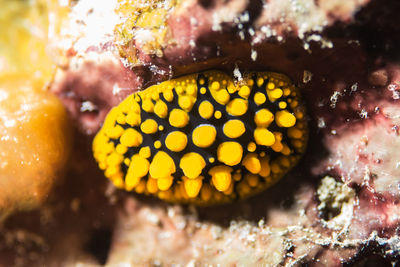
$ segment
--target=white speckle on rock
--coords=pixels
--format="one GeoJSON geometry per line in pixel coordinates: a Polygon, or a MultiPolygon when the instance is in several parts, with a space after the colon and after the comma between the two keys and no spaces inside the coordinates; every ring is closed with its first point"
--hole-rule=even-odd
{"type": "Polygon", "coordinates": [[[307,83],[311,81],[313,74],[309,71],[308,70],[304,70],[303,75],[303,83],[307,83]]]}
{"type": "Polygon", "coordinates": [[[251,59],[254,61],[256,61],[257,57],[257,51],[253,50],[251,50],[251,59]]]}
{"type": "Polygon", "coordinates": [[[324,118],[320,117],[319,119],[318,117],[318,125],[317,123],[318,128],[323,129],[321,128],[326,128],[326,124],[324,118]]]}
{"type": "Polygon", "coordinates": [[[190,23],[192,26],[196,26],[198,23],[197,19],[193,17],[190,17],[190,23]]]}
{"type": "Polygon", "coordinates": [[[240,71],[238,66],[236,65],[235,64],[235,69],[233,70],[233,74],[235,78],[237,81],[241,81],[243,80],[242,75],[240,71]]]}
{"type": "Polygon", "coordinates": [[[363,108],[360,112],[359,114],[361,118],[366,119],[364,118],[368,118],[368,112],[363,108]]]}
{"type": "Polygon", "coordinates": [[[342,93],[338,91],[335,91],[331,97],[330,98],[331,104],[329,105],[333,108],[337,107],[336,106],[336,104],[338,100],[339,96],[342,96],[342,93]]]}
{"type": "Polygon", "coordinates": [[[97,110],[97,106],[95,105],[90,101],[85,101],[83,102],[82,103],[80,108],[80,112],[91,112],[97,110]]]}

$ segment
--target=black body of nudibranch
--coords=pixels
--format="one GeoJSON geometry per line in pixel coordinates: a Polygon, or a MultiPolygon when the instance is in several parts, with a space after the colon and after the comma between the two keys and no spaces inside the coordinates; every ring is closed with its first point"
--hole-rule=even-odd
{"type": "Polygon", "coordinates": [[[304,107],[301,102],[299,92],[285,75],[269,72],[255,72],[247,74],[242,80],[236,82],[227,74],[217,71],[207,71],[178,78],[152,86],[143,91],[132,94],[111,110],[93,143],[94,156],[104,173],[117,187],[136,192],[154,195],[167,201],[203,205],[222,203],[251,196],[271,186],[289,171],[298,161],[306,146],[308,133],[304,107]]]}

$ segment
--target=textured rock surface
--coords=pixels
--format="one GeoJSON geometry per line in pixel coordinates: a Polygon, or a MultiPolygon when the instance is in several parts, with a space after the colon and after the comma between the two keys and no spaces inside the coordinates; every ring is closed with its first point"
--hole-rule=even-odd
{"type": "MultiPolygon", "coordinates": [[[[93,261],[104,262],[104,254],[108,255],[107,263],[160,264],[201,264],[222,262],[247,265],[264,264],[334,266],[343,264],[363,266],[369,263],[384,266],[399,260],[398,238],[399,212],[398,147],[400,143],[398,135],[400,86],[400,68],[396,49],[400,44],[400,31],[396,12],[400,7],[396,1],[318,1],[271,1],[267,3],[232,0],[223,5],[218,1],[185,1],[169,11],[167,41],[159,43],[162,54],[136,46],[136,61],[120,63],[118,49],[112,43],[114,26],[119,19],[110,19],[108,24],[96,23],[96,16],[115,18],[115,12],[111,12],[112,0],[107,7],[89,7],[86,0],[79,2],[65,35],[59,69],[52,87],[64,102],[80,128],[89,133],[96,131],[107,111],[127,94],[167,78],[206,69],[217,68],[238,75],[249,70],[271,70],[287,74],[302,91],[308,109],[311,129],[311,142],[303,160],[287,177],[262,195],[230,205],[199,209],[169,205],[149,198],[133,196],[120,192],[110,194],[110,199],[119,198],[118,204],[112,212],[101,212],[109,207],[103,199],[102,175],[89,165],[82,167],[83,158],[78,157],[70,173],[71,181],[63,186],[73,192],[80,180],[91,181],[80,186],[81,192],[57,196],[54,201],[61,215],[52,222],[57,235],[51,236],[40,221],[40,214],[31,215],[42,230],[26,227],[19,218],[12,218],[6,229],[22,228],[39,235],[48,243],[52,251],[62,251],[61,242],[67,235],[76,236],[74,250],[68,251],[68,256],[76,260],[91,256],[93,261]],[[107,229],[113,233],[109,254],[83,249],[98,221],[101,229],[107,229]],[[75,218],[86,227],[78,227],[64,222],[71,196],[78,198],[90,212],[78,212],[75,218]],[[72,25],[80,25],[78,37],[72,25]],[[90,31],[90,25],[97,26],[98,31],[90,31]],[[76,18],[81,18],[85,23],[76,23],[76,18]],[[132,71],[125,67],[134,64],[132,71]],[[98,197],[87,197],[88,192],[98,197]],[[70,231],[58,231],[67,227],[70,231]]],[[[57,258],[60,254],[55,253],[44,259],[42,250],[38,257],[44,262],[57,258]]],[[[83,143],[78,150],[90,149],[83,143]]],[[[147,39],[132,40],[143,44],[147,39]]]]}

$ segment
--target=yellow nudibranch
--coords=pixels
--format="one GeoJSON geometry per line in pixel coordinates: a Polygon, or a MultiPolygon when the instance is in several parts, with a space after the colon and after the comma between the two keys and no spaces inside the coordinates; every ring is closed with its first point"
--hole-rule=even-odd
{"type": "Polygon", "coordinates": [[[306,147],[308,132],[304,107],[301,102],[299,92],[286,76],[271,72],[253,72],[245,75],[241,81],[236,82],[228,75],[219,71],[209,71],[190,75],[163,82],[131,95],[109,112],[102,128],[93,141],[93,151],[100,168],[116,187],[135,192],[153,195],[170,202],[191,203],[198,205],[207,205],[227,202],[248,197],[264,190],[276,182],[296,164],[306,147]]]}

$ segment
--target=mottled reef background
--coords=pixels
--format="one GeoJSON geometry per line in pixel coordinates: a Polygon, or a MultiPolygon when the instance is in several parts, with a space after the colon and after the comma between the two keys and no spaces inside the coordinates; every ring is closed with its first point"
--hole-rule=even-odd
{"type": "Polygon", "coordinates": [[[11,215],[0,229],[0,266],[67,266],[80,264],[131,264],[135,266],[202,266],[206,264],[228,266],[395,266],[400,260],[400,133],[400,2],[395,0],[322,0],[252,1],[239,0],[125,1],[116,11],[117,1],[105,1],[100,4],[86,0],[75,2],[62,31],[51,39],[52,58],[58,65],[48,89],[56,94],[66,107],[75,128],[72,155],[64,179],[58,183],[46,202],[36,210],[11,215]],[[220,69],[237,76],[247,71],[275,71],[287,74],[301,90],[307,108],[310,127],[309,147],[300,164],[276,185],[260,195],[244,201],[216,207],[200,208],[168,204],[152,198],[135,195],[115,190],[98,170],[91,153],[91,140],[109,110],[129,94],[166,79],[207,69],[220,69]],[[129,24],[134,11],[143,12],[136,25],[129,24]]]}

